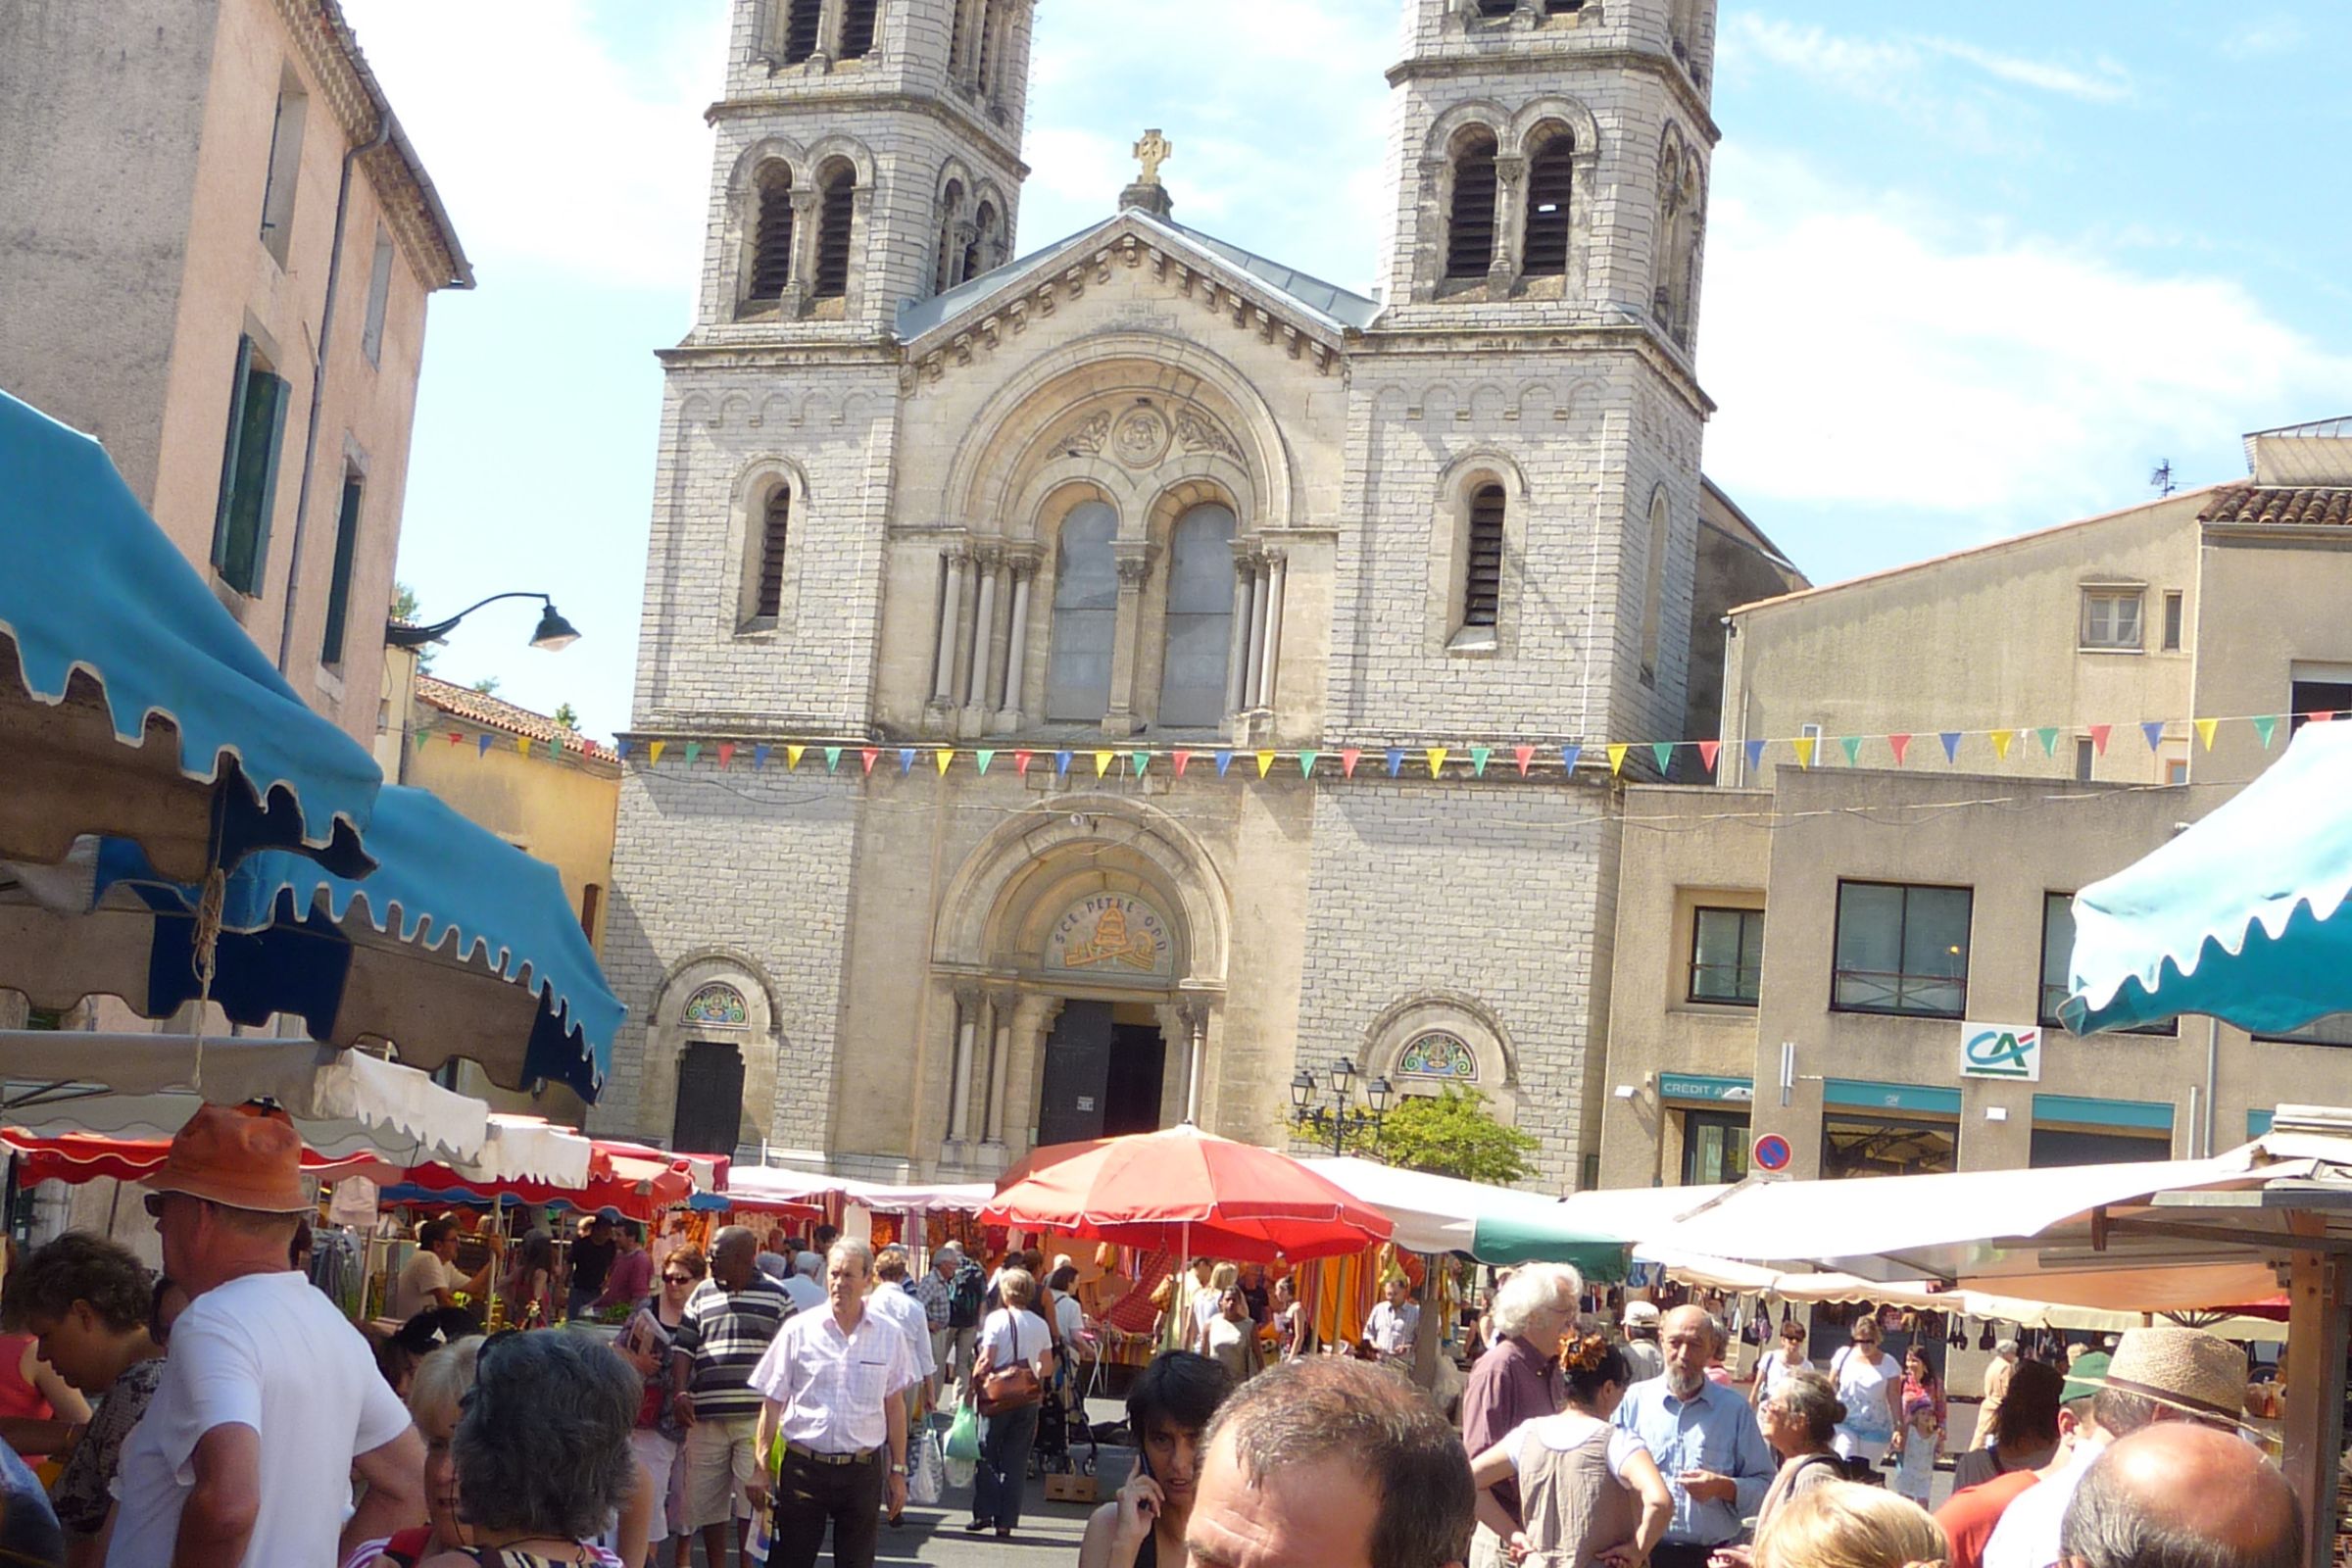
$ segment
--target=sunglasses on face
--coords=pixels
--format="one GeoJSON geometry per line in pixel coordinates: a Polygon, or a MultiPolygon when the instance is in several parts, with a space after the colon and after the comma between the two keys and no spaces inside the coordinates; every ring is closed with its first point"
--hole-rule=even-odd
{"type": "Polygon", "coordinates": [[[694,1281],[691,1276],[684,1274],[665,1273],[662,1277],[665,1283],[676,1284],[690,1284],[694,1281]]]}

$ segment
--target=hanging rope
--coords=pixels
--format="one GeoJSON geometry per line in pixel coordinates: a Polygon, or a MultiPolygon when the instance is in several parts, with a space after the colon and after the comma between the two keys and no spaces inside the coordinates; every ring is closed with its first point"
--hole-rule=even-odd
{"type": "Polygon", "coordinates": [[[217,949],[223,917],[225,894],[225,872],[217,863],[207,873],[196,915],[193,937],[193,969],[200,982],[199,1009],[195,1023],[194,1064],[190,1080],[191,1088],[201,1091],[206,1028],[217,966],[217,949]]]}

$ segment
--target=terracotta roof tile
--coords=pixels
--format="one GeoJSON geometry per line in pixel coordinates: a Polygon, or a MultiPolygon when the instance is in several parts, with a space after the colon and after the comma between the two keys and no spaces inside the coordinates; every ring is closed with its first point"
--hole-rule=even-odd
{"type": "Polygon", "coordinates": [[[611,754],[577,731],[559,725],[553,718],[486,694],[419,673],[415,680],[415,695],[420,702],[447,714],[496,730],[541,742],[557,741],[567,751],[586,758],[609,758],[611,754]]]}
{"type": "Polygon", "coordinates": [[[2238,524],[2318,525],[2352,526],[2352,487],[2312,487],[2267,486],[2245,483],[2219,486],[2199,514],[2199,521],[2238,524]]]}

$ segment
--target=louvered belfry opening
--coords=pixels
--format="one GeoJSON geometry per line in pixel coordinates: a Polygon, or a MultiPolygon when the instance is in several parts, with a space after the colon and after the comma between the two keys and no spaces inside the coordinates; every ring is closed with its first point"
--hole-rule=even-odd
{"type": "Polygon", "coordinates": [[[1511,16],[1516,12],[1519,0],[1477,0],[1477,10],[1479,15],[1486,18],[1502,18],[1511,16]]]}
{"type": "Polygon", "coordinates": [[[990,268],[990,249],[995,239],[996,216],[993,204],[983,202],[975,213],[972,241],[965,251],[961,271],[962,278],[967,280],[980,275],[990,268]]]}
{"type": "Polygon", "coordinates": [[[845,297],[850,268],[855,187],[855,172],[844,167],[831,172],[823,181],[812,295],[818,299],[845,297]]]}
{"type": "Polygon", "coordinates": [[[1523,271],[1529,275],[1561,275],[1566,273],[1571,226],[1571,201],[1574,179],[1574,150],[1571,138],[1563,132],[1544,142],[1529,161],[1523,271]]]}
{"type": "Polygon", "coordinates": [[[840,55],[843,60],[862,58],[871,53],[874,43],[879,0],[845,0],[840,55]]]}
{"type": "Polygon", "coordinates": [[[788,167],[775,163],[760,172],[751,283],[746,297],[754,303],[779,300],[790,279],[793,245],[794,218],[788,167]]]}
{"type": "Polygon", "coordinates": [[[951,28],[950,70],[952,74],[959,71],[964,62],[966,51],[967,16],[973,0],[952,0],[953,14],[951,28]]]}
{"type": "Polygon", "coordinates": [[[1583,9],[1586,0],[1544,0],[1543,7],[1544,12],[1546,16],[1575,14],[1583,9]]]}
{"type": "Polygon", "coordinates": [[[1448,278],[1481,278],[1488,273],[1494,254],[1496,179],[1495,169],[1496,144],[1493,136],[1481,132],[1463,144],[1455,157],[1446,273],[1448,278]]]}
{"type": "Polygon", "coordinates": [[[791,496],[788,487],[779,483],[766,501],[762,524],[762,542],[755,615],[775,618],[780,612],[789,528],[791,496]]]}
{"type": "Polygon", "coordinates": [[[1492,627],[1497,623],[1502,575],[1505,501],[1504,491],[1499,485],[1490,484],[1479,487],[1471,496],[1462,625],[1492,627]]]}
{"type": "Polygon", "coordinates": [[[816,50],[819,36],[822,0],[790,0],[786,18],[783,58],[786,65],[799,64],[808,60],[816,50]]]}

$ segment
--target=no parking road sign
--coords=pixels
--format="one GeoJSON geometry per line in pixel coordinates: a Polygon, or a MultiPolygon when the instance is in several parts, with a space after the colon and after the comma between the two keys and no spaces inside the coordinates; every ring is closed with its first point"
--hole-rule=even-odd
{"type": "Polygon", "coordinates": [[[1755,1138],[1751,1152],[1751,1162],[1758,1169],[1769,1172],[1778,1172],[1786,1169],[1791,1161],[1792,1150],[1787,1138],[1776,1133],[1768,1133],[1755,1138]]]}

